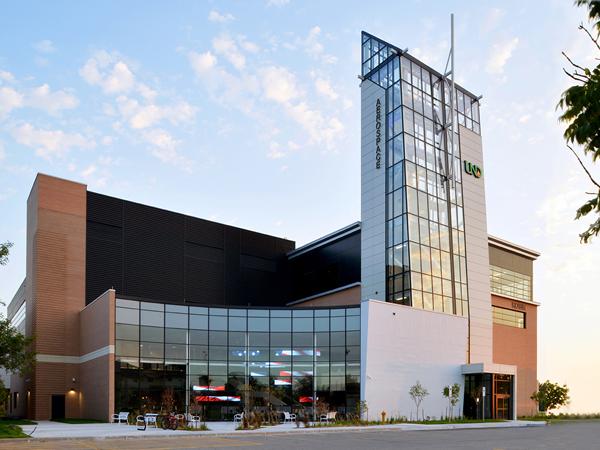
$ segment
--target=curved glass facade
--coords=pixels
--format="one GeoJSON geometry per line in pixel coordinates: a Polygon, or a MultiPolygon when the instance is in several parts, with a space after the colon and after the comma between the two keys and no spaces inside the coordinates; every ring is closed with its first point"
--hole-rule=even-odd
{"type": "Polygon", "coordinates": [[[244,408],[245,404],[258,410],[291,411],[305,410],[310,413],[314,397],[328,404],[330,409],[342,413],[355,410],[360,394],[360,307],[313,309],[280,309],[195,307],[117,299],[116,316],[115,409],[122,410],[157,411],[161,409],[163,392],[172,387],[177,412],[189,411],[191,406],[202,405],[206,408],[208,419],[227,419],[244,408]]]}

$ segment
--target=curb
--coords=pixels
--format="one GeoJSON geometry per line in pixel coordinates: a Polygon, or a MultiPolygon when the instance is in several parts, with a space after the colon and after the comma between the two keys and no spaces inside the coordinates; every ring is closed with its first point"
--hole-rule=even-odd
{"type": "Polygon", "coordinates": [[[500,426],[498,422],[487,424],[483,423],[469,424],[437,424],[433,425],[417,424],[411,426],[407,424],[399,426],[389,425],[382,425],[347,427],[330,427],[300,428],[274,431],[256,430],[243,430],[223,432],[211,431],[184,431],[166,434],[146,435],[141,431],[139,435],[109,436],[81,436],[51,437],[36,437],[5,439],[0,440],[0,445],[4,442],[39,442],[65,440],[69,441],[86,439],[99,440],[107,440],[114,439],[125,440],[148,439],[164,439],[178,437],[229,437],[259,436],[301,434],[320,433],[365,432],[392,431],[434,431],[477,430],[540,427],[546,426],[548,422],[540,421],[539,422],[517,423],[510,423],[502,422],[500,426]]]}

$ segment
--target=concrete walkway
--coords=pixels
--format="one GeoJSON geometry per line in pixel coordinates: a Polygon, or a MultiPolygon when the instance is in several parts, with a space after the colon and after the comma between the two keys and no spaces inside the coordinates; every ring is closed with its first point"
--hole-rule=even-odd
{"type": "Polygon", "coordinates": [[[422,431],[465,429],[475,429],[546,426],[546,422],[538,421],[516,421],[477,423],[436,424],[429,425],[419,424],[398,424],[367,426],[299,428],[294,424],[289,423],[266,427],[256,430],[235,430],[236,426],[231,422],[207,422],[210,431],[177,431],[165,430],[149,427],[144,431],[139,431],[134,425],[100,423],[96,424],[68,424],[46,421],[41,421],[36,425],[30,425],[22,426],[23,431],[35,439],[51,439],[92,438],[99,439],[119,437],[124,438],[162,437],[194,435],[231,436],[241,436],[249,434],[292,433],[324,433],[355,431],[365,432],[385,430],[422,431]]]}

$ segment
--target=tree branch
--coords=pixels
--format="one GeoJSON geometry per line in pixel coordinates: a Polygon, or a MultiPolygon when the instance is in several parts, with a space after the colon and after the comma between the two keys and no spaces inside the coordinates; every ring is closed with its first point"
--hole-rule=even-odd
{"type": "Polygon", "coordinates": [[[585,72],[586,70],[586,69],[574,63],[568,56],[564,51],[561,51],[562,55],[569,61],[571,65],[585,72]]]}
{"type": "Polygon", "coordinates": [[[593,37],[587,28],[581,23],[579,27],[579,29],[584,31],[594,43],[599,50],[600,50],[600,45],[598,42],[598,38],[600,37],[600,33],[595,39],[593,37]]]}
{"type": "Polygon", "coordinates": [[[585,77],[585,75],[581,75],[575,72],[576,73],[572,74],[564,69],[563,67],[563,70],[567,76],[578,82],[584,82],[589,81],[589,78],[585,77]],[[581,77],[582,78],[577,78],[577,77],[581,77]]]}
{"type": "Polygon", "coordinates": [[[600,190],[600,185],[592,176],[584,164],[579,156],[571,146],[567,144],[567,146],[575,156],[582,167],[594,185],[596,185],[600,190]]]}

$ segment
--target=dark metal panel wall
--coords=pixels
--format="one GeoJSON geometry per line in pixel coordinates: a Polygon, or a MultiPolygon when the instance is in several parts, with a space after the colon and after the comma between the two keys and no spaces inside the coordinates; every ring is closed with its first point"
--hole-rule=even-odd
{"type": "Polygon", "coordinates": [[[361,281],[360,266],[361,251],[360,238],[360,230],[327,245],[321,246],[288,260],[288,296],[291,301],[301,299],[353,283],[361,281]]]}
{"type": "Polygon", "coordinates": [[[167,302],[234,305],[259,305],[272,306],[285,304],[285,254],[294,249],[294,242],[175,213],[94,193],[88,192],[88,217],[86,278],[87,304],[112,286],[119,294],[167,302]]]}

